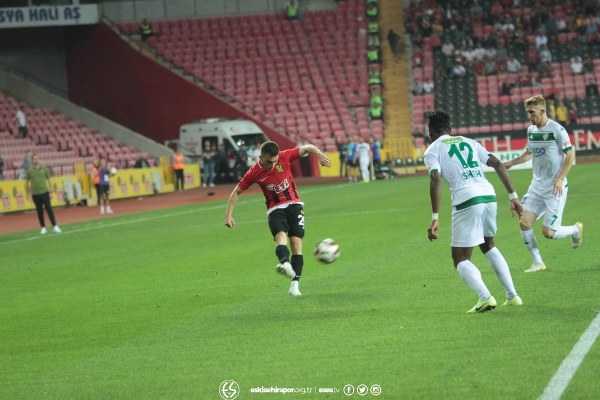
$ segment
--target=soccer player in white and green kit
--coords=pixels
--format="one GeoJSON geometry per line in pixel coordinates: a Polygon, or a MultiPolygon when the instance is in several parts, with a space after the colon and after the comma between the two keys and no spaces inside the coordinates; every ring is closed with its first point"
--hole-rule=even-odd
{"type": "Polygon", "coordinates": [[[527,130],[528,142],[526,151],[516,159],[505,163],[506,168],[532,160],[533,178],[526,194],[522,200],[524,210],[520,221],[521,235],[527,247],[533,258],[533,264],[524,272],[534,272],[546,270],[547,268],[541,257],[536,238],[532,228],[535,221],[545,215],[542,227],[542,234],[549,239],[560,239],[571,236],[572,242],[572,247],[576,249],[581,245],[583,234],[583,224],[578,222],[570,226],[561,226],[563,212],[567,198],[568,189],[567,176],[575,160],[575,151],[565,128],[547,116],[545,97],[537,95],[525,100],[525,108],[531,125],[527,130]]]}
{"type": "Polygon", "coordinates": [[[441,179],[445,180],[450,188],[452,204],[452,230],[451,249],[454,265],[461,278],[478,296],[479,301],[468,313],[479,313],[494,309],[497,304],[484,282],[479,270],[471,261],[473,247],[478,246],[489,262],[497,277],[505,288],[507,299],[502,305],[519,306],[523,304],[515,289],[507,262],[494,243],[497,226],[496,222],[497,208],[495,190],[486,178],[482,166],[487,165],[494,168],[504,186],[508,192],[513,214],[522,214],[522,207],[505,167],[497,158],[487,152],[477,141],[461,136],[450,136],[451,129],[448,114],[438,111],[428,116],[428,125],[432,143],[425,152],[424,161],[430,176],[430,194],[432,210],[432,221],[428,231],[429,240],[438,239],[439,224],[438,220],[441,197],[441,179]]]}

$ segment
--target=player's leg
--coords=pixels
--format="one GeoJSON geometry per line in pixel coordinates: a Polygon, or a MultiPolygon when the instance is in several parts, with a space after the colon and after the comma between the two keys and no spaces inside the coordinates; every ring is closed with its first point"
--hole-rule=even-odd
{"type": "Polygon", "coordinates": [[[41,229],[41,234],[46,234],[45,221],[43,207],[43,202],[40,196],[41,195],[32,195],[32,199],[35,205],[38,219],[41,229]]]}
{"type": "Polygon", "coordinates": [[[581,244],[582,240],[583,224],[578,222],[570,226],[561,226],[564,208],[566,204],[567,195],[568,191],[568,187],[564,187],[562,195],[558,198],[554,197],[546,200],[546,215],[543,222],[543,233],[546,238],[553,239],[560,239],[571,236],[573,248],[578,248],[581,244]]]}
{"type": "Polygon", "coordinates": [[[525,272],[533,272],[542,271],[546,269],[539,250],[536,236],[533,230],[533,225],[539,216],[543,215],[545,211],[545,206],[542,198],[534,193],[529,192],[522,198],[523,209],[523,213],[520,219],[521,236],[525,244],[533,259],[533,263],[529,269],[525,270],[525,272]]]}
{"type": "Polygon", "coordinates": [[[451,251],[454,265],[460,277],[477,295],[479,299],[478,303],[471,309],[467,312],[482,312],[490,310],[496,307],[496,302],[484,282],[479,269],[470,261],[474,245],[479,245],[483,240],[483,227],[481,221],[480,214],[483,204],[478,204],[463,210],[452,211],[452,238],[451,251]]]}
{"type": "Polygon", "coordinates": [[[505,289],[507,300],[503,305],[522,305],[522,301],[518,295],[514,285],[508,264],[499,249],[495,246],[494,239],[497,229],[496,219],[497,211],[497,203],[485,203],[486,212],[483,217],[484,243],[480,244],[479,248],[486,257],[495,274],[505,289]]]}
{"type": "Polygon", "coordinates": [[[302,248],[304,233],[304,211],[302,205],[294,204],[287,207],[288,214],[289,235],[291,251],[292,251],[291,264],[295,274],[295,276],[292,281],[289,294],[293,296],[300,296],[301,294],[299,290],[299,281],[302,274],[304,261],[302,248]]]}
{"type": "Polygon", "coordinates": [[[269,214],[268,219],[269,227],[274,238],[275,244],[276,244],[275,253],[279,262],[275,268],[276,272],[284,276],[291,278],[295,278],[295,273],[289,261],[290,256],[290,252],[287,245],[288,238],[287,233],[289,229],[287,222],[287,218],[285,214],[285,209],[276,209],[269,214]]]}
{"type": "Polygon", "coordinates": [[[46,193],[42,195],[41,196],[43,206],[45,209],[51,223],[53,227],[57,225],[56,222],[54,213],[51,204],[50,196],[49,193],[46,193]]]}

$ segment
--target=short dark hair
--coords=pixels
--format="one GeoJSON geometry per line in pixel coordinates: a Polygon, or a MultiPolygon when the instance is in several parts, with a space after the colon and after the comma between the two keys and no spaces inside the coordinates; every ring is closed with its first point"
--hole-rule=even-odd
{"type": "Polygon", "coordinates": [[[278,144],[272,141],[265,141],[261,146],[261,155],[266,156],[274,157],[278,155],[279,153],[279,149],[278,144]]]}
{"type": "Polygon", "coordinates": [[[450,130],[451,126],[450,125],[450,118],[448,114],[442,111],[436,111],[428,115],[428,123],[429,129],[439,133],[450,130]]]}

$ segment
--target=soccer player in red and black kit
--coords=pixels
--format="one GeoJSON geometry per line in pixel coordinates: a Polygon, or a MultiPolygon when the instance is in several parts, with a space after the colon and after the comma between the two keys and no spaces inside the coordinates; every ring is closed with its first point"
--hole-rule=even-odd
{"type": "Polygon", "coordinates": [[[276,243],[275,253],[280,263],[276,267],[276,272],[292,279],[289,295],[300,296],[299,283],[303,266],[302,241],[304,234],[304,217],[303,204],[299,197],[298,190],[291,171],[291,163],[300,157],[309,154],[315,155],[322,166],[331,167],[332,162],[314,145],[306,145],[281,151],[275,142],[267,141],[261,147],[259,161],[247,171],[230,195],[225,215],[225,223],[227,227],[233,228],[235,224],[232,214],[240,194],[256,183],[262,188],[266,201],[269,227],[276,243]],[[290,241],[291,255],[288,246],[288,236],[290,241]]]}

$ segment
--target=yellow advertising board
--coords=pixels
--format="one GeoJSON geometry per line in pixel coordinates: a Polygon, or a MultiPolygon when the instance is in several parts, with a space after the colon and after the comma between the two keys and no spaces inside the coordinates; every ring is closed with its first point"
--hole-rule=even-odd
{"type": "MultiPolygon", "coordinates": [[[[110,177],[110,199],[114,200],[135,197],[148,196],[157,193],[165,193],[173,191],[173,184],[164,183],[172,180],[172,178],[165,179],[163,167],[153,167],[155,168],[132,169],[122,170],[110,177]],[[155,181],[157,173],[161,184],[156,186],[155,181]]],[[[95,186],[90,184],[91,178],[89,174],[52,177],[51,182],[53,193],[51,197],[51,204],[55,207],[78,204],[83,200],[89,200],[90,205],[97,204],[95,186]],[[78,183],[82,193],[76,193],[73,199],[68,202],[64,186],[70,184],[74,185],[78,183]]],[[[26,211],[36,209],[33,201],[25,195],[25,180],[14,180],[12,181],[0,181],[0,213],[4,213],[26,211]]],[[[197,165],[190,165],[185,167],[184,177],[185,189],[191,189],[200,187],[200,172],[197,165]]]]}

